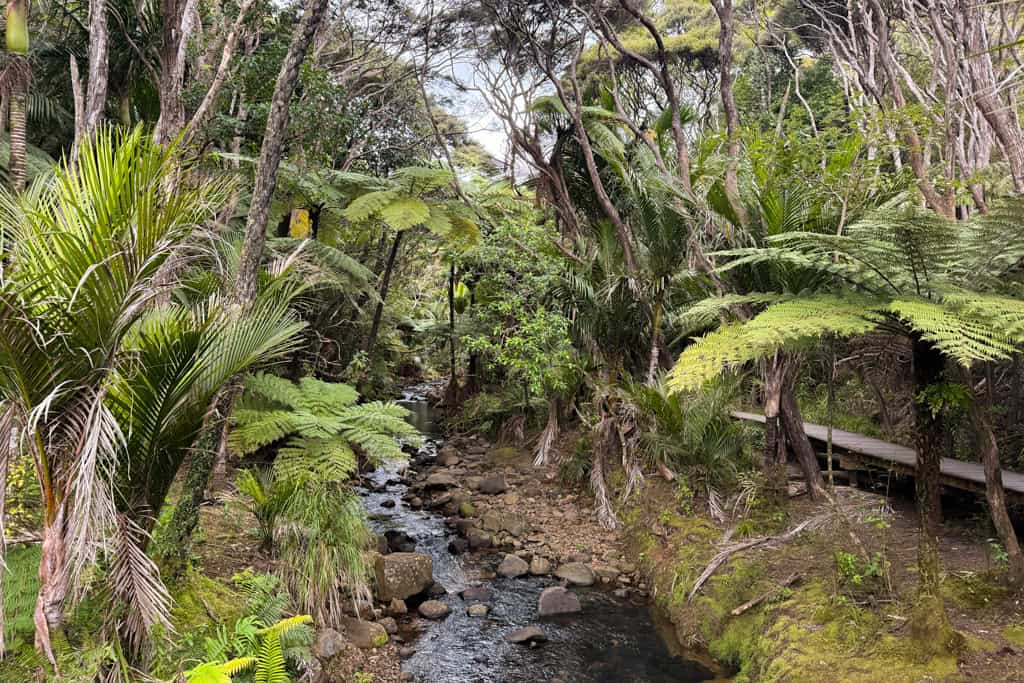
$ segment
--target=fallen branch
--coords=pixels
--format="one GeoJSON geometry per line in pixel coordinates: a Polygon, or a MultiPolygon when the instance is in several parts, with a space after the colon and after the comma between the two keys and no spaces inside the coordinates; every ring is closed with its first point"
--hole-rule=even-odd
{"type": "Polygon", "coordinates": [[[778,586],[756,598],[755,598],[732,610],[729,614],[734,617],[738,617],[772,597],[784,589],[803,579],[800,573],[793,573],[778,586]]]}
{"type": "Polygon", "coordinates": [[[718,553],[711,561],[696,581],[688,597],[688,601],[692,601],[701,588],[720,566],[735,554],[752,548],[789,542],[809,528],[816,528],[821,526],[831,519],[832,512],[809,518],[779,536],[764,536],[746,540],[727,547],[718,553]]]}

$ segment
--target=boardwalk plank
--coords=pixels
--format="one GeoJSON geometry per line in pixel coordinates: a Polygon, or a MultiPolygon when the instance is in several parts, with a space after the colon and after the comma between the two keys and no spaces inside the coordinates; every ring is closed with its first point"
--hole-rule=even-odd
{"type": "MultiPolygon", "coordinates": [[[[862,456],[897,465],[912,470],[916,467],[916,457],[913,449],[866,436],[837,429],[832,430],[832,440],[834,447],[862,456]]],[[[941,472],[949,484],[956,485],[958,481],[964,484],[961,488],[971,490],[984,489],[985,480],[983,467],[980,463],[968,462],[947,458],[941,458],[941,472]]],[[[1024,496],[1024,474],[1004,469],[1003,474],[1004,490],[1024,496]]],[[[805,423],[805,430],[809,438],[823,443],[827,442],[827,426],[805,423]]],[[[741,420],[764,423],[765,419],[763,415],[748,412],[736,411],[731,414],[741,420]]]]}

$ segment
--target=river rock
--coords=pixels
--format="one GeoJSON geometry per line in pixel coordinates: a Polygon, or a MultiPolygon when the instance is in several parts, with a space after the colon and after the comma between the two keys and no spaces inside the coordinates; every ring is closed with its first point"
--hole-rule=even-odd
{"type": "Polygon", "coordinates": [[[521,558],[510,554],[506,554],[497,569],[497,573],[501,576],[508,578],[514,578],[522,576],[529,572],[529,565],[521,558]]]}
{"type": "Polygon", "coordinates": [[[597,578],[604,584],[608,584],[616,582],[620,574],[619,570],[613,567],[607,566],[599,566],[594,568],[594,572],[597,578]]]}
{"type": "Polygon", "coordinates": [[[437,464],[441,466],[448,467],[459,465],[460,459],[455,449],[449,446],[445,446],[439,453],[436,459],[437,464]]]}
{"type": "Polygon", "coordinates": [[[384,535],[388,548],[391,552],[410,553],[415,552],[415,540],[405,532],[400,530],[389,529],[385,531],[384,535]]]}
{"type": "Polygon", "coordinates": [[[462,591],[461,596],[466,602],[486,602],[491,600],[491,592],[486,586],[472,586],[462,591]]]}
{"type": "Polygon", "coordinates": [[[517,538],[525,536],[528,531],[528,525],[525,518],[521,515],[507,514],[502,516],[501,526],[502,530],[517,538]]]}
{"type": "Polygon", "coordinates": [[[544,642],[548,639],[541,628],[537,626],[529,626],[510,633],[507,637],[508,642],[520,644],[539,643],[544,642]]]}
{"type": "Polygon", "coordinates": [[[489,612],[489,608],[487,605],[479,603],[475,603],[467,607],[467,616],[479,618],[487,616],[489,612]]]}
{"type": "Polygon", "coordinates": [[[423,483],[423,488],[428,489],[444,489],[456,487],[458,483],[454,477],[450,474],[444,472],[431,474],[423,483]]]}
{"type": "Polygon", "coordinates": [[[432,561],[430,556],[419,553],[400,552],[376,557],[375,574],[378,596],[381,601],[388,602],[394,598],[403,600],[422,592],[433,584],[432,561]]]}
{"type": "Polygon", "coordinates": [[[504,474],[498,474],[486,478],[480,481],[479,486],[479,491],[484,494],[493,495],[501,494],[507,490],[508,486],[504,474]]]}
{"type": "Polygon", "coordinates": [[[474,491],[479,490],[480,485],[482,478],[478,476],[470,476],[465,479],[465,484],[467,488],[474,491]]]}
{"type": "Polygon", "coordinates": [[[409,500],[409,506],[413,509],[418,509],[423,506],[423,502],[421,498],[414,496],[409,500]]]}
{"type": "Polygon", "coordinates": [[[465,539],[456,537],[449,541],[447,548],[450,554],[459,555],[465,552],[469,549],[469,542],[465,539]]]}
{"type": "Polygon", "coordinates": [[[437,620],[444,618],[449,614],[450,610],[449,606],[445,603],[438,600],[427,600],[420,605],[418,609],[419,614],[426,619],[437,620]]]}
{"type": "Polygon", "coordinates": [[[380,507],[388,509],[396,507],[396,502],[392,499],[386,499],[380,502],[380,507]]]}
{"type": "Polygon", "coordinates": [[[408,614],[408,608],[404,600],[396,598],[393,598],[390,602],[387,608],[387,613],[392,616],[402,616],[408,614]]]}
{"type": "Polygon", "coordinates": [[[382,647],[388,643],[389,638],[388,633],[381,624],[352,618],[344,618],[342,623],[349,640],[352,644],[361,649],[370,649],[382,647]]]}
{"type": "Polygon", "coordinates": [[[381,625],[389,635],[394,635],[398,633],[398,625],[396,620],[391,616],[380,618],[377,623],[381,625]]]}
{"type": "Polygon", "coordinates": [[[491,547],[493,540],[490,534],[480,529],[473,528],[468,531],[467,536],[469,542],[470,548],[474,550],[485,549],[491,547]]]}
{"type": "Polygon", "coordinates": [[[499,513],[492,511],[487,511],[481,518],[481,525],[484,530],[492,532],[500,531],[502,527],[502,519],[499,513]]]}
{"type": "Polygon", "coordinates": [[[458,510],[459,515],[464,518],[468,518],[472,517],[475,513],[475,509],[472,503],[468,501],[460,503],[458,510]]]}
{"type": "Polygon", "coordinates": [[[343,650],[346,643],[345,637],[337,631],[329,628],[325,628],[320,630],[317,634],[316,639],[311,649],[313,655],[318,659],[329,660],[343,650]]]}
{"type": "Polygon", "coordinates": [[[562,586],[553,586],[545,589],[541,594],[538,601],[538,615],[542,617],[563,614],[571,614],[580,612],[582,608],[577,596],[562,586]]]}
{"type": "Polygon", "coordinates": [[[571,562],[560,566],[556,571],[555,575],[573,585],[584,586],[590,586],[594,584],[595,580],[595,575],[593,571],[589,566],[579,562],[571,562]]]}
{"type": "Polygon", "coordinates": [[[546,558],[538,556],[532,558],[529,568],[530,575],[541,576],[549,574],[551,572],[552,568],[551,562],[546,558]]]}

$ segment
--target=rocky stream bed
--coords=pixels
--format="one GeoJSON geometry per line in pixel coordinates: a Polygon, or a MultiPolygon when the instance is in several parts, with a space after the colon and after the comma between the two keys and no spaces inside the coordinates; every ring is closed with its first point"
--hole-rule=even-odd
{"type": "Polygon", "coordinates": [[[684,683],[716,679],[717,673],[673,642],[671,629],[659,628],[635,559],[626,556],[614,533],[599,528],[585,502],[563,490],[530,465],[528,453],[494,447],[476,436],[442,441],[434,429],[425,399],[410,393],[404,401],[429,440],[407,463],[378,469],[364,477],[363,503],[377,536],[380,554],[375,561],[378,606],[371,621],[347,630],[349,640],[371,646],[387,633],[401,661],[400,680],[430,683],[550,683],[617,682],[684,683]]]}

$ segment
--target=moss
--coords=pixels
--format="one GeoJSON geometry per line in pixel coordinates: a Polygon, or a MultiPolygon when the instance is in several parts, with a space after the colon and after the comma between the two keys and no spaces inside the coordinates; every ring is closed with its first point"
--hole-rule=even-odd
{"type": "Polygon", "coordinates": [[[466,518],[472,517],[475,513],[475,508],[472,503],[467,501],[460,504],[459,509],[459,513],[461,517],[466,518]]]}
{"type": "Polygon", "coordinates": [[[389,641],[389,637],[386,631],[381,630],[377,635],[373,637],[372,643],[375,648],[379,648],[385,646],[389,641]]]}
{"type": "Polygon", "coordinates": [[[493,449],[492,456],[497,459],[504,460],[511,460],[517,458],[522,453],[518,448],[508,446],[510,447],[501,447],[493,449]]]}
{"type": "Polygon", "coordinates": [[[1024,647],[1024,624],[1017,624],[1007,627],[1002,633],[1003,637],[1010,642],[1020,647],[1024,647]]]}
{"type": "Polygon", "coordinates": [[[983,609],[1002,602],[1008,596],[1008,590],[1004,580],[994,573],[984,572],[956,572],[947,576],[942,584],[942,596],[963,609],[983,609]]]}

